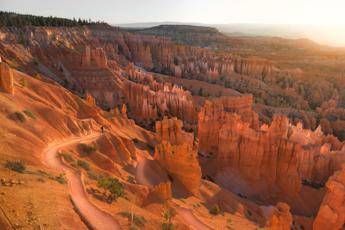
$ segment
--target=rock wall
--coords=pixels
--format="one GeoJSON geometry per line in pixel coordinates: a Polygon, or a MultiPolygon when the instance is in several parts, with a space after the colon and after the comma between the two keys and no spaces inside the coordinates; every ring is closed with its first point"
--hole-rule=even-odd
{"type": "Polygon", "coordinates": [[[14,82],[12,70],[6,63],[2,62],[1,63],[1,58],[0,61],[0,90],[6,93],[14,95],[14,82]]]}
{"type": "Polygon", "coordinates": [[[264,77],[268,75],[272,74],[274,68],[273,64],[269,61],[264,59],[254,58],[236,58],[234,61],[234,70],[235,72],[243,75],[256,76],[260,76],[264,77]]]}
{"type": "Polygon", "coordinates": [[[172,180],[173,186],[177,187],[181,185],[182,188],[193,194],[198,194],[201,181],[201,171],[197,157],[198,144],[194,140],[193,134],[182,131],[182,121],[175,118],[169,119],[165,118],[161,121],[156,122],[156,130],[158,143],[155,147],[154,159],[158,161],[161,166],[165,168],[172,180]]]}
{"type": "Polygon", "coordinates": [[[244,123],[255,130],[259,127],[258,115],[252,111],[253,97],[250,95],[244,95],[246,96],[234,97],[224,97],[210,101],[211,100],[206,101],[203,107],[199,113],[198,135],[200,142],[200,149],[202,152],[205,151],[209,153],[215,153],[219,152],[219,131],[228,121],[233,120],[233,122],[237,122],[236,126],[244,123]],[[233,115],[235,112],[238,116],[233,115]]]}
{"type": "Polygon", "coordinates": [[[266,200],[276,197],[284,200],[288,197],[296,197],[300,192],[303,184],[315,187],[322,186],[333,173],[340,168],[341,162],[345,162],[345,152],[335,145],[328,142],[329,138],[323,135],[319,128],[314,131],[302,129],[301,125],[293,126],[285,116],[276,115],[270,125],[263,125],[259,128],[252,128],[250,122],[246,122],[241,110],[229,110],[228,113],[219,101],[207,101],[199,113],[198,134],[200,146],[199,151],[206,157],[203,169],[205,175],[209,176],[221,185],[237,193],[257,199],[266,200]]]}
{"type": "MultiPolygon", "coordinates": [[[[148,36],[132,35],[127,34],[124,38],[126,42],[126,49],[130,54],[130,60],[134,62],[137,65],[156,72],[172,75],[177,77],[190,78],[188,77],[211,80],[234,73],[260,77],[264,77],[271,74],[275,69],[272,63],[266,60],[257,58],[244,58],[236,57],[227,53],[219,53],[215,54],[213,51],[201,48],[174,44],[170,41],[162,38],[148,36]]],[[[122,51],[125,48],[121,47],[122,51]]]]}
{"type": "Polygon", "coordinates": [[[91,49],[90,46],[85,46],[84,50],[81,56],[81,67],[94,68],[107,68],[107,59],[106,54],[103,48],[98,47],[98,48],[91,49]]]}
{"type": "Polygon", "coordinates": [[[124,86],[123,93],[127,104],[129,108],[129,115],[140,122],[146,123],[161,119],[166,115],[175,116],[189,124],[195,124],[197,119],[197,112],[191,94],[181,88],[171,84],[159,83],[153,79],[153,76],[145,71],[139,70],[133,67],[129,67],[126,69],[125,76],[130,81],[124,81],[124,86]]]}
{"type": "Polygon", "coordinates": [[[334,174],[328,181],[326,185],[327,191],[320,208],[318,213],[313,224],[313,230],[330,229],[344,229],[345,225],[345,165],[343,165],[342,169],[334,174]]]}
{"type": "Polygon", "coordinates": [[[148,196],[148,200],[149,202],[152,201],[164,202],[172,198],[172,192],[171,183],[169,182],[163,182],[153,187],[150,192],[148,196]]]}

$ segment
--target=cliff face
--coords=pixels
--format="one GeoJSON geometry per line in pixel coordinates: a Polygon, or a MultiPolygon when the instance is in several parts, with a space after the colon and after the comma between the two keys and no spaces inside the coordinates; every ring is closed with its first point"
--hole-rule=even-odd
{"type": "Polygon", "coordinates": [[[13,96],[14,92],[14,88],[13,77],[12,69],[6,63],[2,62],[0,57],[0,90],[6,93],[12,94],[13,96]]]}
{"type": "Polygon", "coordinates": [[[254,58],[236,58],[234,62],[234,70],[235,72],[243,75],[254,76],[259,76],[264,77],[273,73],[274,67],[272,63],[270,61],[262,59],[254,58]]]}
{"type": "Polygon", "coordinates": [[[201,180],[201,171],[197,157],[198,144],[195,142],[192,134],[182,131],[182,121],[175,119],[177,118],[170,119],[164,118],[163,120],[156,123],[156,131],[159,144],[155,145],[155,150],[154,159],[158,161],[161,166],[166,169],[173,182],[173,187],[181,189],[184,189],[193,194],[198,194],[201,180]]]}
{"type": "Polygon", "coordinates": [[[258,115],[254,112],[252,110],[253,97],[250,94],[245,96],[235,97],[225,97],[217,99],[210,101],[206,101],[202,109],[199,114],[198,132],[198,136],[200,141],[200,149],[202,152],[205,151],[209,153],[217,153],[218,151],[220,139],[219,137],[220,129],[227,124],[225,123],[232,121],[233,125],[241,125],[241,123],[249,128],[249,126],[255,129],[259,127],[258,115]],[[234,114],[237,113],[236,117],[234,114]]]}
{"type": "Polygon", "coordinates": [[[249,121],[245,123],[241,109],[227,112],[222,104],[217,101],[207,101],[199,113],[198,134],[200,145],[200,152],[206,157],[203,169],[204,173],[212,178],[218,183],[231,190],[242,195],[265,200],[278,196],[280,200],[290,197],[297,197],[301,190],[302,183],[314,186],[322,186],[333,173],[340,168],[341,162],[345,162],[344,152],[326,141],[330,139],[323,135],[320,129],[313,131],[303,129],[300,124],[296,126],[291,125],[286,117],[278,115],[274,117],[273,122],[269,125],[263,125],[259,128],[252,128],[249,121]]]}
{"type": "Polygon", "coordinates": [[[85,49],[82,54],[81,61],[81,65],[82,67],[95,68],[106,68],[107,66],[107,60],[106,55],[103,49],[101,48],[99,48],[91,49],[90,46],[85,46],[85,49]]]}
{"type": "Polygon", "coordinates": [[[313,224],[313,230],[330,229],[343,229],[345,222],[345,165],[343,165],[342,169],[334,174],[328,181],[326,185],[327,191],[320,208],[318,213],[313,224]]]}
{"type": "Polygon", "coordinates": [[[274,69],[273,64],[266,60],[255,58],[240,58],[225,53],[223,54],[216,54],[212,51],[196,47],[177,45],[168,40],[155,37],[135,35],[125,35],[126,44],[128,44],[128,49],[131,54],[131,59],[134,63],[147,69],[157,72],[185,78],[191,77],[198,79],[205,79],[210,80],[218,78],[224,75],[234,73],[253,76],[264,77],[272,73],[274,69]]]}
{"type": "Polygon", "coordinates": [[[164,115],[168,115],[175,116],[184,121],[190,124],[195,124],[197,119],[197,112],[191,94],[181,88],[171,84],[159,83],[154,80],[152,75],[132,67],[128,67],[126,76],[129,81],[126,81],[124,85],[124,95],[130,108],[130,115],[144,122],[154,121],[163,118],[164,115]]]}
{"type": "Polygon", "coordinates": [[[157,185],[152,188],[151,189],[146,200],[147,200],[147,203],[159,201],[157,202],[164,202],[172,198],[173,197],[172,194],[171,182],[163,182],[157,185]]]}
{"type": "Polygon", "coordinates": [[[68,87],[81,93],[87,92],[85,96],[89,103],[93,104],[93,99],[100,106],[106,109],[111,109],[126,104],[128,108],[128,115],[138,123],[146,127],[152,127],[155,121],[162,119],[164,115],[175,116],[183,120],[186,124],[195,125],[197,118],[197,112],[191,94],[181,88],[171,84],[161,83],[155,81],[153,75],[148,73],[144,70],[137,67],[130,63],[123,67],[116,61],[108,59],[104,50],[109,48],[108,46],[104,48],[91,48],[85,45],[81,54],[77,55],[73,53],[66,55],[67,62],[62,59],[56,67],[67,86],[68,87]],[[75,60],[81,60],[80,63],[75,60]]]}

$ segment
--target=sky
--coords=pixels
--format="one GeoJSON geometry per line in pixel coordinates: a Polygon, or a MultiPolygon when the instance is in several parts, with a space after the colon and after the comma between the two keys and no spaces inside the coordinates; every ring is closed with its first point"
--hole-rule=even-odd
{"type": "Polygon", "coordinates": [[[253,24],[286,25],[300,26],[299,30],[311,30],[304,33],[307,37],[319,42],[327,44],[345,46],[345,0],[126,0],[124,1],[114,0],[8,0],[0,0],[0,9],[20,13],[48,16],[56,16],[70,18],[80,18],[104,21],[114,25],[129,23],[160,22],[170,22],[216,24],[247,23],[253,24]],[[312,30],[308,28],[309,25],[313,25],[312,30]]]}
{"type": "Polygon", "coordinates": [[[245,23],[288,24],[315,24],[330,25],[341,24],[345,25],[345,13],[344,15],[345,4],[345,0],[234,0],[127,0],[123,1],[115,0],[14,0],[0,0],[0,9],[8,11],[15,11],[19,13],[26,13],[43,15],[47,16],[51,15],[71,18],[75,17],[90,18],[94,20],[103,20],[113,24],[144,22],[161,22],[165,21],[184,22],[194,22],[210,24],[245,23]]]}

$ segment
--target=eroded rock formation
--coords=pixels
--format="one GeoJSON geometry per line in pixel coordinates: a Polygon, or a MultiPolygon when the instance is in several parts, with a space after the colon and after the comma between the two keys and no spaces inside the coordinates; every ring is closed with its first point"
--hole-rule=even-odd
{"type": "Polygon", "coordinates": [[[313,131],[303,129],[302,125],[293,126],[285,116],[276,115],[270,125],[263,125],[259,128],[254,128],[250,122],[245,122],[241,109],[227,111],[219,101],[207,101],[199,113],[198,136],[200,143],[200,152],[206,157],[204,165],[204,173],[212,178],[218,183],[239,194],[264,200],[278,196],[281,201],[288,197],[297,197],[301,190],[303,184],[316,187],[322,186],[333,173],[340,168],[341,162],[345,162],[345,154],[338,145],[331,142],[328,136],[324,136],[320,129],[313,131]]]}
{"type": "Polygon", "coordinates": [[[193,134],[182,131],[182,121],[175,118],[169,119],[165,118],[161,121],[156,122],[156,131],[159,144],[155,145],[155,150],[154,159],[158,161],[161,166],[167,170],[168,174],[172,179],[173,186],[177,187],[180,186],[193,194],[198,194],[201,180],[201,171],[197,157],[198,144],[194,139],[193,134]]]}
{"type": "Polygon", "coordinates": [[[95,98],[93,98],[93,96],[88,93],[86,93],[85,99],[88,105],[93,106],[97,105],[96,104],[95,98]]]}
{"type": "Polygon", "coordinates": [[[343,229],[345,225],[345,165],[343,165],[341,170],[337,172],[331,177],[329,179],[326,185],[327,191],[322,203],[319,211],[317,215],[313,224],[313,230],[330,229],[343,229]]]}
{"type": "Polygon", "coordinates": [[[155,186],[151,189],[147,199],[147,202],[153,202],[157,201],[160,202],[164,202],[172,198],[172,193],[171,182],[163,182],[155,186]]]}
{"type": "Polygon", "coordinates": [[[271,207],[265,208],[265,214],[267,219],[266,223],[265,228],[272,230],[290,230],[292,225],[292,216],[290,212],[290,208],[287,204],[283,203],[278,203],[275,207],[271,207]]]}
{"type": "Polygon", "coordinates": [[[14,92],[14,82],[12,70],[8,65],[7,63],[1,62],[1,58],[0,60],[0,90],[6,93],[12,94],[13,96],[14,92]]]}
{"type": "Polygon", "coordinates": [[[92,49],[88,46],[86,46],[82,54],[81,61],[81,65],[82,67],[93,68],[107,68],[107,58],[104,50],[102,49],[104,48],[98,48],[92,49]]]}

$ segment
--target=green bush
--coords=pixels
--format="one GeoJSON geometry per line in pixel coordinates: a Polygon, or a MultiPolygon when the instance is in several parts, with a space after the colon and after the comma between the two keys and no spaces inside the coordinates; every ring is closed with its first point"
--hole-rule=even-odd
{"type": "Polygon", "coordinates": [[[36,116],[32,111],[28,110],[24,110],[23,113],[28,117],[34,119],[36,119],[36,116]]]}
{"type": "Polygon", "coordinates": [[[60,155],[59,156],[63,158],[65,158],[63,159],[69,163],[76,161],[75,160],[73,157],[73,156],[66,152],[62,152],[58,154],[60,155]]]}
{"type": "Polygon", "coordinates": [[[86,170],[87,171],[91,170],[90,169],[90,165],[86,162],[81,160],[78,160],[77,163],[78,166],[86,170]]]}
{"type": "Polygon", "coordinates": [[[123,196],[124,194],[124,189],[122,184],[118,179],[109,177],[104,177],[98,180],[98,187],[103,189],[106,191],[104,192],[109,192],[110,194],[108,197],[111,202],[119,197],[123,196]]]}
{"type": "Polygon", "coordinates": [[[25,78],[21,78],[19,81],[19,83],[22,88],[27,87],[28,83],[27,85],[27,82],[25,78]]]}
{"type": "Polygon", "coordinates": [[[89,156],[89,155],[93,153],[98,149],[94,146],[93,146],[85,144],[81,143],[83,144],[79,144],[78,147],[80,151],[80,155],[83,157],[89,156]]]}
{"type": "Polygon", "coordinates": [[[26,168],[25,164],[23,163],[25,162],[19,161],[8,161],[5,163],[5,167],[11,170],[16,172],[21,173],[25,172],[26,168]]]}
{"type": "Polygon", "coordinates": [[[132,221],[132,217],[133,219],[133,223],[131,223],[131,226],[136,225],[133,227],[138,226],[136,227],[141,227],[141,228],[145,226],[146,220],[144,217],[137,215],[133,213],[127,212],[120,212],[119,214],[128,219],[128,221],[132,221]]]}
{"type": "Polygon", "coordinates": [[[99,180],[104,176],[100,175],[99,175],[94,172],[90,170],[87,172],[87,173],[90,179],[98,181],[99,180]]]}
{"type": "Polygon", "coordinates": [[[127,181],[132,184],[136,184],[136,181],[134,177],[132,176],[128,176],[127,181]]]}
{"type": "Polygon", "coordinates": [[[215,215],[217,215],[221,213],[221,209],[220,209],[219,205],[216,205],[212,206],[209,210],[210,214],[215,215]]]}
{"type": "Polygon", "coordinates": [[[15,112],[11,114],[10,113],[9,118],[15,121],[17,121],[23,123],[27,120],[26,119],[23,113],[19,112],[15,112]]]}
{"type": "Polygon", "coordinates": [[[172,222],[172,218],[176,215],[176,211],[174,209],[166,207],[166,209],[165,207],[162,213],[163,221],[162,226],[162,230],[173,230],[174,228],[174,226],[172,222]]]}
{"type": "Polygon", "coordinates": [[[66,184],[67,182],[67,178],[66,180],[65,174],[59,174],[58,176],[54,177],[54,181],[55,179],[58,183],[62,184],[66,184]]]}
{"type": "Polygon", "coordinates": [[[174,230],[174,225],[171,223],[162,223],[162,230],[174,230]]]}

